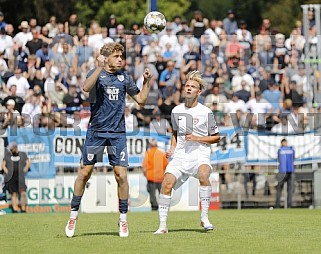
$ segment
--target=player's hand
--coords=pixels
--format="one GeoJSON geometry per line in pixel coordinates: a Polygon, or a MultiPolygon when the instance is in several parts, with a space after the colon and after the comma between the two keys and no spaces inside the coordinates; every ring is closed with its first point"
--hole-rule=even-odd
{"type": "Polygon", "coordinates": [[[167,150],[166,153],[166,158],[169,158],[173,155],[174,151],[172,150],[167,150]]]}
{"type": "Polygon", "coordinates": [[[144,70],[143,77],[144,79],[143,83],[145,84],[149,82],[151,80],[152,76],[150,71],[149,68],[147,68],[144,70]]]}
{"type": "Polygon", "coordinates": [[[185,136],[185,140],[188,141],[196,141],[196,136],[194,136],[194,135],[190,133],[191,134],[186,134],[185,136]]]}
{"type": "Polygon", "coordinates": [[[99,55],[96,59],[98,63],[98,67],[104,67],[105,65],[106,57],[102,55],[99,55]]]}

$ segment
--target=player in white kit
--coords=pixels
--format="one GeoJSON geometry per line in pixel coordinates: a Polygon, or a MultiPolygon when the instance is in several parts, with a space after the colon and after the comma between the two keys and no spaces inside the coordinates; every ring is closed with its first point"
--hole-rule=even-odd
{"type": "Polygon", "coordinates": [[[159,199],[159,212],[160,224],[159,229],[153,234],[161,234],[168,233],[167,220],[171,199],[171,195],[172,189],[177,189],[191,176],[198,178],[200,183],[199,194],[202,208],[201,215],[201,224],[205,230],[213,230],[214,226],[210,222],[208,218],[208,209],[210,204],[211,190],[211,185],[209,179],[210,174],[212,169],[210,161],[210,144],[217,143],[220,141],[219,132],[212,111],[207,107],[197,102],[198,98],[206,86],[206,82],[202,80],[200,72],[196,71],[192,71],[187,74],[185,88],[185,103],[177,106],[172,110],[171,117],[173,128],[173,133],[171,141],[171,149],[166,153],[167,157],[173,157],[166,169],[162,185],[161,193],[159,199]]]}

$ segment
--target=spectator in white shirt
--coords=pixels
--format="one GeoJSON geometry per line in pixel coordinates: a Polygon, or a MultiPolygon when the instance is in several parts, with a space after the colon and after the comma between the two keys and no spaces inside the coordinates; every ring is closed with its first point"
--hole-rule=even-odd
{"type": "Polygon", "coordinates": [[[23,76],[21,75],[22,71],[20,68],[16,68],[18,69],[15,69],[15,75],[9,78],[7,84],[7,89],[11,89],[10,88],[14,83],[17,87],[17,95],[23,98],[26,98],[30,86],[27,79],[23,76]]]}
{"type": "Polygon", "coordinates": [[[138,124],[137,117],[131,113],[131,111],[129,107],[127,106],[126,105],[124,113],[126,129],[126,132],[132,132],[138,129],[138,124]]]}
{"type": "Polygon", "coordinates": [[[29,25],[27,21],[22,21],[19,27],[21,30],[22,31],[18,33],[14,36],[13,41],[18,44],[23,46],[23,48],[24,48],[27,42],[32,40],[33,38],[32,33],[28,31],[29,27],[29,25]]]}

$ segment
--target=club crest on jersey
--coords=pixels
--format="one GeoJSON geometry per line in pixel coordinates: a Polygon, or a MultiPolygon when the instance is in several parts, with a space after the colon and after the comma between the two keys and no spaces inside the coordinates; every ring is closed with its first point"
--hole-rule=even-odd
{"type": "Polygon", "coordinates": [[[87,154],[87,157],[88,161],[92,161],[94,157],[94,154],[87,154]]]}
{"type": "Polygon", "coordinates": [[[196,125],[199,121],[199,119],[197,118],[193,118],[193,125],[196,125]]]}
{"type": "Polygon", "coordinates": [[[117,75],[118,80],[122,82],[123,80],[124,82],[124,75],[117,75]]]}

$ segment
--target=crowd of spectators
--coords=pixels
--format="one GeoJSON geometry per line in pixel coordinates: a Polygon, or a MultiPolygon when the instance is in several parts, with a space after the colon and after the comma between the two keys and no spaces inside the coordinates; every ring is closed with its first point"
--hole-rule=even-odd
{"type": "MultiPolygon", "coordinates": [[[[164,134],[171,132],[170,115],[172,108],[183,101],[184,78],[189,71],[200,70],[208,84],[207,90],[203,92],[200,100],[214,112],[219,126],[228,126],[239,124],[255,129],[276,132],[304,131],[311,127],[307,115],[311,109],[308,102],[315,100],[320,94],[315,94],[303,61],[305,57],[304,46],[306,42],[302,30],[302,22],[298,21],[292,29],[291,35],[287,37],[276,29],[268,18],[263,19],[262,23],[255,34],[248,30],[246,21],[238,20],[233,10],[229,10],[224,20],[208,19],[199,11],[195,11],[193,19],[189,21],[177,16],[167,21],[166,29],[159,34],[149,34],[145,28],[135,21],[129,28],[120,23],[115,15],[110,16],[107,24],[101,24],[93,20],[88,28],[78,21],[76,14],[71,14],[67,21],[57,20],[55,16],[51,16],[47,24],[38,24],[36,17],[20,22],[19,31],[14,31],[12,24],[6,24],[4,15],[0,11],[0,72],[1,78],[0,101],[2,105],[0,119],[1,128],[5,129],[10,125],[21,127],[71,127],[75,123],[85,130],[89,120],[89,95],[82,91],[82,85],[89,70],[95,67],[95,60],[99,53],[100,47],[106,43],[116,41],[124,45],[126,52],[124,57],[123,66],[133,78],[138,87],[142,87],[142,76],[144,68],[149,67],[153,75],[151,91],[146,107],[141,108],[129,98],[125,112],[127,130],[132,131],[140,127],[146,127],[164,134]]],[[[314,19],[314,12],[309,9],[309,42],[312,46],[318,42],[314,19]]],[[[320,111],[319,105],[315,102],[315,113],[320,111]]]]}

